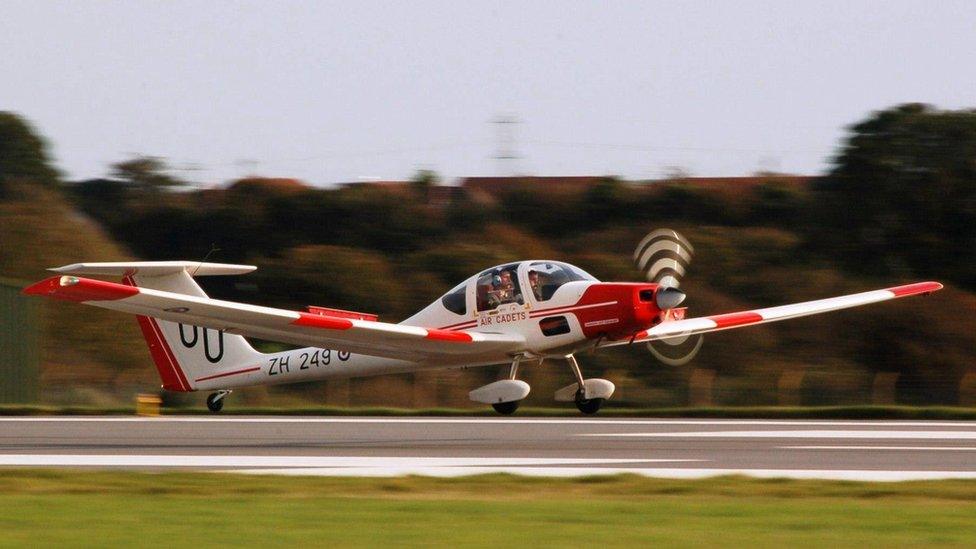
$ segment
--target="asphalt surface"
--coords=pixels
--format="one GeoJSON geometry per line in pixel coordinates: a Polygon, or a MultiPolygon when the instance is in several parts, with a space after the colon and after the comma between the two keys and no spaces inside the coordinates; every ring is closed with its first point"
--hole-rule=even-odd
{"type": "Polygon", "coordinates": [[[627,472],[652,476],[690,478],[723,474],[744,474],[763,477],[823,478],[862,480],[901,480],[935,478],[976,478],[976,422],[652,419],[596,418],[329,418],[227,416],[139,418],[117,417],[0,417],[0,466],[56,466],[154,470],[169,469],[215,470],[254,473],[334,475],[383,475],[418,474],[449,476],[496,472],[551,476],[567,476],[627,472]]]}

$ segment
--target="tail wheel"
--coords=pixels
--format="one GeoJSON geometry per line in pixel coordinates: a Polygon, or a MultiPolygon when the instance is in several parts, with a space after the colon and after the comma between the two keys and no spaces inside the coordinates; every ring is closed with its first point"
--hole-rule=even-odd
{"type": "Polygon", "coordinates": [[[601,398],[585,399],[581,398],[578,396],[575,402],[577,407],[582,413],[590,415],[597,413],[601,407],[605,399],[601,398]]]}
{"type": "Polygon", "coordinates": [[[511,401],[509,402],[493,403],[492,406],[495,410],[497,412],[504,415],[510,415],[514,413],[519,407],[520,401],[511,401]]]}
{"type": "Polygon", "coordinates": [[[207,398],[207,406],[210,411],[214,413],[221,412],[223,405],[223,396],[219,393],[211,393],[207,398]]]}

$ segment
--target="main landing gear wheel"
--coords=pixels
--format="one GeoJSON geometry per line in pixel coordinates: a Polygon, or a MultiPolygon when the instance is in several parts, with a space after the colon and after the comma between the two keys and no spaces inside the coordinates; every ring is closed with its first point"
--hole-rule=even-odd
{"type": "Polygon", "coordinates": [[[492,406],[498,413],[505,415],[510,415],[514,413],[519,407],[520,401],[511,401],[509,402],[493,403],[492,406]]]}
{"type": "Polygon", "coordinates": [[[582,413],[590,415],[597,413],[601,407],[605,399],[601,398],[584,399],[579,393],[575,401],[577,407],[582,413]]]}
{"type": "Polygon", "coordinates": [[[213,393],[208,396],[206,401],[208,409],[212,412],[216,413],[221,411],[223,406],[223,400],[224,394],[220,393],[213,393]]]}

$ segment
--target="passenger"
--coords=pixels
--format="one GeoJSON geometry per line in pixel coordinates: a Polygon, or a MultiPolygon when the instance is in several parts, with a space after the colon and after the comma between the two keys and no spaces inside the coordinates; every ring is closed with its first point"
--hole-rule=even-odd
{"type": "Polygon", "coordinates": [[[528,273],[529,282],[534,296],[537,301],[543,301],[542,284],[540,278],[540,274],[534,270],[530,270],[528,273]]]}

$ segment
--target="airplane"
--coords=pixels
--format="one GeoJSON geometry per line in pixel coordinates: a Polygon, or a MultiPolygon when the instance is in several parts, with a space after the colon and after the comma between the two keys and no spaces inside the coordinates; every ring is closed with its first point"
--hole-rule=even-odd
{"type": "Polygon", "coordinates": [[[686,319],[685,293],[678,288],[693,255],[693,247],[682,235],[668,228],[650,232],[634,251],[634,263],[643,272],[646,282],[602,282],[576,266],[553,260],[525,260],[498,265],[475,274],[420,311],[398,324],[378,321],[377,315],[318,306],[295,311],[208,298],[194,277],[240,275],[254,271],[256,266],[184,261],[81,263],[50,269],[58,275],[26,287],[22,293],[71,301],[135,315],[166,391],[211,391],[205,402],[211,412],[219,412],[231,390],[242,387],[358,377],[425,370],[510,365],[507,377],[469,392],[470,400],[490,405],[500,414],[513,414],[531,390],[518,376],[520,365],[564,359],[575,381],[555,392],[555,401],[573,402],[583,414],[595,414],[616,389],[610,380],[584,377],[575,357],[578,353],[623,345],[646,344],[655,356],[667,364],[684,364],[702,348],[702,334],[829,312],[908,296],[929,294],[943,288],[939,282],[923,282],[800,303],[686,319]],[[302,346],[297,349],[271,353],[257,352],[244,336],[302,346]],[[121,283],[93,279],[86,276],[121,277],[121,283]]]}

